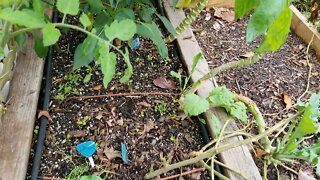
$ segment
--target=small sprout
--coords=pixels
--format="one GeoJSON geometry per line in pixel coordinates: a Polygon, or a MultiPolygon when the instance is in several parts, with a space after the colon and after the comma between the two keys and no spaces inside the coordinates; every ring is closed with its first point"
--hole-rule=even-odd
{"type": "Polygon", "coordinates": [[[38,135],[40,127],[37,125],[34,127],[34,131],[33,131],[35,135],[38,135]]]}
{"type": "Polygon", "coordinates": [[[174,143],[176,142],[176,140],[174,136],[171,136],[170,139],[171,142],[174,143]]]}
{"type": "Polygon", "coordinates": [[[89,116],[84,116],[84,117],[78,120],[77,123],[78,125],[85,126],[86,125],[88,120],[89,120],[89,116]]]}

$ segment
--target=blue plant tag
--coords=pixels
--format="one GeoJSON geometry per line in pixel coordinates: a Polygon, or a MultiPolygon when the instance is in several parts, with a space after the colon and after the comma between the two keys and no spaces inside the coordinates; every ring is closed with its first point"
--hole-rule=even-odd
{"type": "Polygon", "coordinates": [[[88,158],[93,157],[91,156],[95,153],[96,149],[96,143],[92,141],[86,141],[88,142],[84,142],[80,144],[79,143],[76,147],[76,150],[83,156],[84,156],[88,158]]]}
{"type": "Polygon", "coordinates": [[[123,162],[126,164],[128,163],[127,151],[126,147],[124,143],[121,143],[121,153],[123,162]]]}
{"type": "Polygon", "coordinates": [[[131,49],[133,50],[137,49],[140,45],[139,38],[135,38],[128,41],[130,42],[128,43],[131,49]]]}

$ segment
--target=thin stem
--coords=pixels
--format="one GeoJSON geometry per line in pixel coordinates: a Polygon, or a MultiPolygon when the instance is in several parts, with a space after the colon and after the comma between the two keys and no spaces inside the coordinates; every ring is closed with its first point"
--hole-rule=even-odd
{"type": "Polygon", "coordinates": [[[216,148],[218,147],[221,140],[223,134],[227,126],[231,121],[232,120],[234,120],[232,118],[228,118],[226,122],[224,124],[219,135],[219,136],[215,145],[215,149],[216,148]]]}
{"type": "Polygon", "coordinates": [[[64,24],[67,14],[65,12],[62,19],[62,24],[64,24]]]}
{"type": "Polygon", "coordinates": [[[10,24],[7,20],[4,25],[3,32],[3,36],[1,40],[1,43],[0,44],[2,49],[4,48],[10,38],[10,32],[9,34],[10,24]]]}
{"type": "Polygon", "coordinates": [[[211,159],[211,179],[214,180],[215,179],[214,174],[214,155],[211,159]]]}
{"type": "Polygon", "coordinates": [[[287,166],[282,163],[280,164],[278,164],[287,170],[297,175],[300,174],[298,172],[287,166]]]}
{"type": "Polygon", "coordinates": [[[248,179],[248,178],[244,176],[239,172],[226,165],[225,164],[220,162],[220,161],[214,159],[214,162],[219,165],[222,166],[222,167],[227,169],[237,175],[243,178],[244,179],[248,179]]]}

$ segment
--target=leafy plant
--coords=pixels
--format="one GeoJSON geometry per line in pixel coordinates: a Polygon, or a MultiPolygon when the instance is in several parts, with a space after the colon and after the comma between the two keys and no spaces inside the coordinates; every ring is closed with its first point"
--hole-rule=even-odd
{"type": "Polygon", "coordinates": [[[63,78],[63,82],[58,85],[58,91],[56,97],[59,100],[63,100],[68,96],[73,94],[74,95],[78,95],[81,90],[81,89],[77,88],[80,83],[88,80],[88,76],[85,80],[79,73],[79,71],[74,71],[76,72],[66,74],[63,78]]]}
{"type": "Polygon", "coordinates": [[[161,103],[155,106],[155,110],[159,112],[162,116],[163,115],[169,111],[167,105],[165,103],[161,103]]]}

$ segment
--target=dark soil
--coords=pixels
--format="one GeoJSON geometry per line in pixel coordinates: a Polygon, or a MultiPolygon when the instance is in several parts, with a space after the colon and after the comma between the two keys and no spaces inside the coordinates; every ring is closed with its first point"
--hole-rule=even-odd
{"type": "MultiPolygon", "coordinates": [[[[219,85],[225,85],[233,91],[246,96],[255,101],[263,114],[268,126],[271,127],[281,119],[287,116],[288,112],[291,112],[293,108],[286,110],[286,105],[284,102],[284,95],[288,95],[294,105],[301,94],[306,90],[307,82],[307,75],[308,69],[306,57],[307,45],[294,34],[290,33],[286,42],[281,49],[273,53],[269,53],[265,56],[257,63],[248,67],[238,70],[234,70],[217,75],[216,80],[219,85]]],[[[241,20],[230,23],[214,16],[214,10],[201,12],[202,13],[192,25],[197,39],[201,47],[205,57],[208,62],[210,67],[214,68],[224,63],[236,60],[248,52],[252,51],[259,42],[254,41],[251,45],[245,42],[245,34],[248,17],[246,17],[241,20]],[[211,16],[209,21],[204,19],[211,16]]],[[[309,98],[312,93],[319,89],[319,79],[320,64],[313,50],[310,49],[308,56],[312,67],[312,74],[308,91],[303,100],[309,98]]],[[[309,168],[309,166],[299,165],[296,164],[291,166],[297,171],[309,168]]]]}
{"type": "MultiPolygon", "coordinates": [[[[171,90],[158,88],[153,84],[153,80],[159,77],[163,77],[177,82],[169,76],[169,71],[182,69],[181,63],[170,48],[170,58],[167,62],[159,56],[153,44],[149,41],[140,38],[141,45],[139,49],[131,53],[131,62],[134,68],[134,74],[129,84],[120,84],[118,80],[121,74],[118,74],[107,88],[102,87],[102,75],[100,70],[92,63],[93,70],[91,80],[87,83],[80,82],[72,87],[80,91],[78,95],[69,95],[62,101],[56,99],[59,86],[67,82],[62,78],[67,74],[73,75],[77,74],[83,77],[87,74],[84,67],[80,71],[72,72],[72,65],[73,53],[77,44],[83,39],[83,35],[76,34],[72,30],[63,35],[58,44],[60,51],[53,57],[53,78],[52,99],[50,109],[50,113],[53,119],[47,130],[44,153],[41,164],[40,176],[45,177],[67,178],[69,173],[77,166],[87,164],[87,160],[76,152],[75,147],[79,143],[90,140],[97,142],[98,148],[93,157],[97,166],[86,174],[93,173],[98,174],[105,179],[143,179],[144,175],[152,169],[159,169],[162,165],[161,158],[172,158],[172,163],[189,158],[188,152],[199,150],[204,144],[199,130],[197,121],[187,118],[178,111],[179,88],[171,90]],[[119,157],[111,158],[106,157],[112,154],[119,155],[121,142],[127,146],[129,163],[125,164],[119,157]],[[152,93],[157,91],[161,95],[145,95],[142,93],[152,93]],[[80,98],[89,95],[98,96],[95,98],[80,98]],[[115,96],[120,93],[129,93],[125,96],[115,96]],[[110,97],[98,97],[109,93],[110,97]],[[82,121],[87,116],[88,120],[82,121]]],[[[188,179],[206,179],[206,171],[184,177],[188,179]]],[[[193,165],[165,174],[168,176],[190,170],[198,166],[193,165]]],[[[120,56],[116,72],[123,72],[125,67],[120,56]]]]}

